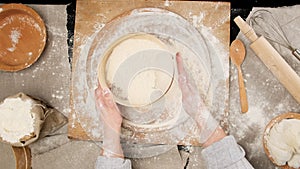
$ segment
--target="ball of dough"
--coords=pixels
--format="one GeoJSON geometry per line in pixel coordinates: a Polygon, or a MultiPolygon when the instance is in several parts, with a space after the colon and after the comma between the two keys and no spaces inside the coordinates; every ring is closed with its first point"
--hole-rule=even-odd
{"type": "Polygon", "coordinates": [[[277,146],[277,145],[281,143],[274,140],[269,140],[268,143],[268,149],[270,153],[271,156],[276,164],[280,166],[286,164],[286,162],[290,160],[293,154],[292,149],[288,147],[286,149],[282,149],[277,146]]]}
{"type": "Polygon", "coordinates": [[[300,145],[300,120],[294,119],[285,119],[275,124],[274,125],[270,130],[269,135],[266,136],[267,146],[271,156],[276,164],[280,166],[282,165],[286,165],[288,163],[289,166],[295,166],[299,165],[298,166],[293,168],[299,168],[300,159],[299,155],[300,145]]]}
{"type": "Polygon", "coordinates": [[[280,123],[275,124],[271,129],[269,135],[269,137],[267,139],[270,146],[275,146],[280,149],[284,151],[292,151],[292,149],[287,142],[288,142],[288,139],[285,137],[284,136],[286,131],[286,127],[285,123],[280,122],[280,123]]]}
{"type": "Polygon", "coordinates": [[[283,137],[284,138],[286,139],[286,143],[291,147],[293,147],[294,151],[296,151],[296,153],[300,153],[300,120],[294,119],[290,119],[282,121],[282,125],[285,131],[283,137]]]}
{"type": "Polygon", "coordinates": [[[299,168],[300,166],[300,154],[296,154],[292,157],[293,158],[289,160],[288,163],[289,166],[295,168],[299,168]]]}

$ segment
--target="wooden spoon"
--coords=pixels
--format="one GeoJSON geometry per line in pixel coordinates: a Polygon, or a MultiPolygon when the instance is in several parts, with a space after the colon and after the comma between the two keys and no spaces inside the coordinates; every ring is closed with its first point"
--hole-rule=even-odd
{"type": "Polygon", "coordinates": [[[246,113],[248,110],[248,103],[247,99],[245,86],[244,83],[244,79],[242,74],[241,65],[243,63],[245,56],[246,53],[245,48],[243,42],[237,39],[231,43],[230,50],[230,56],[231,60],[236,66],[238,70],[238,77],[239,87],[240,99],[241,109],[242,113],[246,113]]]}

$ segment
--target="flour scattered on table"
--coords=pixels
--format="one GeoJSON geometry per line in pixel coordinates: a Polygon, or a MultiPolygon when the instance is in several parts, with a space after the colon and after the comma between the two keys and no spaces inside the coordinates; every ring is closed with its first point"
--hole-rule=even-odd
{"type": "Polygon", "coordinates": [[[171,5],[169,4],[171,4],[169,0],[165,0],[164,5],[165,6],[167,7],[171,5]]]}
{"type": "Polygon", "coordinates": [[[198,14],[200,15],[196,15],[191,12],[189,14],[189,18],[192,22],[193,26],[196,26],[194,27],[198,28],[202,26],[203,26],[202,21],[205,16],[205,13],[201,12],[201,13],[198,14]]]}
{"type": "Polygon", "coordinates": [[[105,25],[104,23],[97,23],[93,26],[96,32],[97,31],[98,31],[102,29],[105,25]]]}

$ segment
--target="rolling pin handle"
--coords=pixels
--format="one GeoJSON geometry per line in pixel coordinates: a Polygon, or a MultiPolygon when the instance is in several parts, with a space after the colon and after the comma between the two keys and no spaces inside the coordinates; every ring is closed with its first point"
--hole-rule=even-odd
{"type": "Polygon", "coordinates": [[[252,42],[254,42],[258,37],[253,29],[239,16],[237,16],[234,20],[234,21],[236,24],[240,29],[243,34],[252,42]]]}

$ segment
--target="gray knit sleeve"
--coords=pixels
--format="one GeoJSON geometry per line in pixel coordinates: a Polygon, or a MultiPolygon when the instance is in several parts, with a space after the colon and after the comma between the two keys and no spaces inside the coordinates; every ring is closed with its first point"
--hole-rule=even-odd
{"type": "Polygon", "coordinates": [[[131,161],[127,159],[117,158],[113,158],[101,156],[100,155],[97,159],[95,169],[131,169],[131,161]]]}
{"type": "Polygon", "coordinates": [[[239,146],[233,136],[226,136],[226,137],[219,141],[211,145],[204,149],[203,148],[202,154],[204,158],[206,161],[208,169],[253,169],[252,165],[251,165],[245,157],[245,152],[241,146],[239,146]]]}

